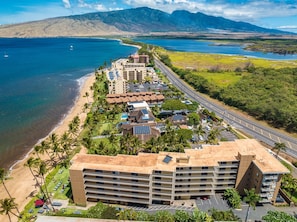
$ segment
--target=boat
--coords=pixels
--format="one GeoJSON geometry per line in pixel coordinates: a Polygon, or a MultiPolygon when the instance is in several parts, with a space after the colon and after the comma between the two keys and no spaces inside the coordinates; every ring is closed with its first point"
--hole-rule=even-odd
{"type": "Polygon", "coordinates": [[[4,56],[2,57],[7,58],[9,57],[7,53],[4,53],[4,56]]]}
{"type": "Polygon", "coordinates": [[[73,44],[72,46],[71,44],[69,49],[72,51],[73,49],[73,44]]]}

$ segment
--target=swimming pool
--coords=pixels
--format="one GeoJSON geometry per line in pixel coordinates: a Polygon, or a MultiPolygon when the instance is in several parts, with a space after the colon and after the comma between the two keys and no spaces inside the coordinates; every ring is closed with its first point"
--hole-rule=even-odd
{"type": "Polygon", "coordinates": [[[123,120],[128,118],[128,113],[122,113],[121,118],[123,120]]]}

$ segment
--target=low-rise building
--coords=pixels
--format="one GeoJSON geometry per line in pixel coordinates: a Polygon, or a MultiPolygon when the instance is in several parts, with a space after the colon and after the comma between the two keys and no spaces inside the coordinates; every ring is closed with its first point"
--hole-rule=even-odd
{"type": "Polygon", "coordinates": [[[165,204],[170,204],[172,201],[182,199],[191,199],[223,192],[228,188],[236,188],[243,195],[245,189],[255,188],[262,198],[262,202],[274,202],[279,191],[282,175],[290,172],[257,141],[252,139],[246,139],[226,142],[222,142],[218,145],[207,145],[200,149],[186,149],[184,153],[162,152],[158,154],[146,153],[140,153],[136,156],[121,155],[113,156],[90,155],[86,154],[78,154],[71,160],[70,175],[72,190],[75,204],[86,205],[87,201],[99,201],[111,203],[144,205],[147,206],[154,203],[165,204]]]}

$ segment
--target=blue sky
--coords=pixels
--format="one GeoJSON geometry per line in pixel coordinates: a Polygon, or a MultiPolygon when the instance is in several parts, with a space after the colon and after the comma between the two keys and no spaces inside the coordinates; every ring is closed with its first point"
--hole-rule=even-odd
{"type": "Polygon", "coordinates": [[[297,0],[0,0],[0,24],[10,24],[31,21],[60,16],[64,16],[92,12],[118,10],[130,8],[146,6],[171,13],[173,10],[182,9],[194,12],[201,12],[209,15],[220,16],[237,21],[243,21],[267,28],[276,28],[288,31],[297,32],[297,0]]]}

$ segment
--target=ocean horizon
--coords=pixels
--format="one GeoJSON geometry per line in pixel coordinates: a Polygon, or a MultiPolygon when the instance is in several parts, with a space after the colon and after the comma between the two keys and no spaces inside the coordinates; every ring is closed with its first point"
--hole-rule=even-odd
{"type": "Polygon", "coordinates": [[[18,161],[23,159],[36,143],[47,136],[65,117],[72,107],[77,96],[81,85],[88,74],[94,73],[94,70],[105,63],[110,64],[113,60],[129,56],[137,51],[135,47],[122,44],[119,40],[104,39],[98,38],[5,38],[0,38],[0,131],[0,167],[9,168],[18,161]]]}

